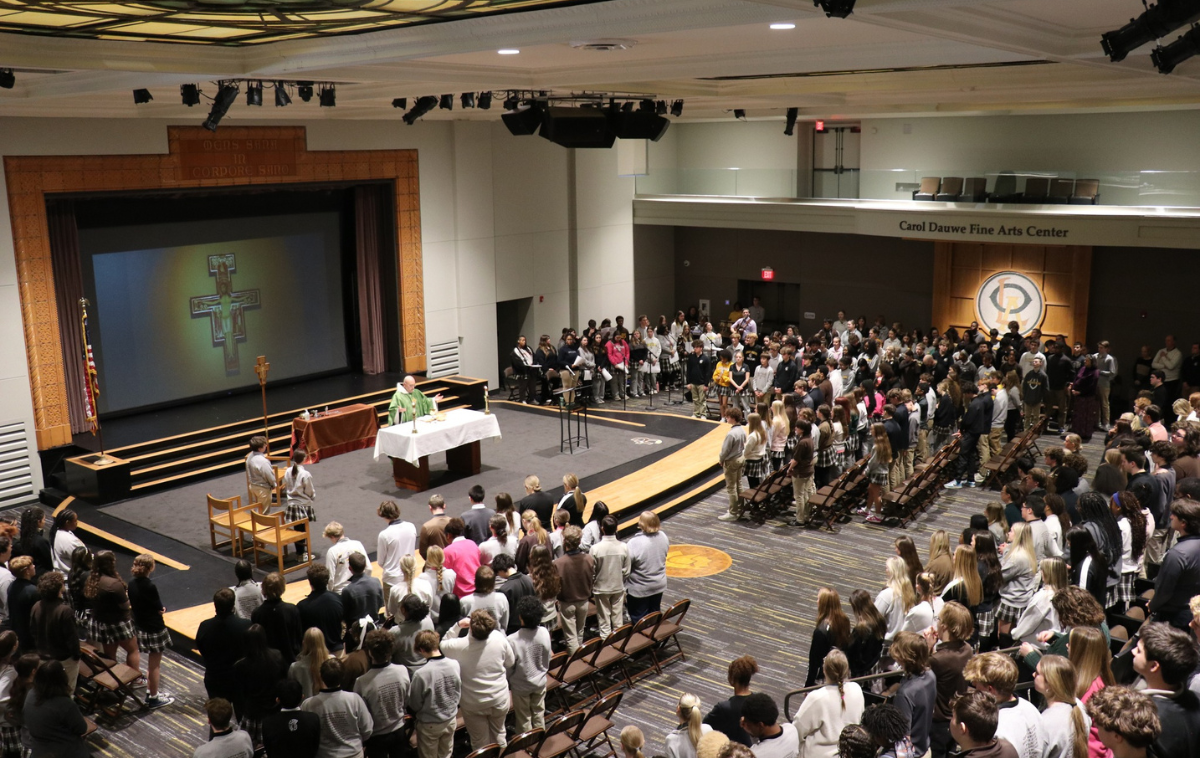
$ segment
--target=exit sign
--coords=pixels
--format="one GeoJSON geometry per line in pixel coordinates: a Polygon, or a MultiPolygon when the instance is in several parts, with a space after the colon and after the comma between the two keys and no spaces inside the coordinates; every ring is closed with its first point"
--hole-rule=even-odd
{"type": "Polygon", "coordinates": [[[817,120],[815,123],[815,132],[825,132],[825,120],[817,120]]]}
{"type": "Polygon", "coordinates": [[[761,268],[761,278],[766,281],[771,281],[774,279],[775,273],[772,268],[768,267],[761,268]]]}

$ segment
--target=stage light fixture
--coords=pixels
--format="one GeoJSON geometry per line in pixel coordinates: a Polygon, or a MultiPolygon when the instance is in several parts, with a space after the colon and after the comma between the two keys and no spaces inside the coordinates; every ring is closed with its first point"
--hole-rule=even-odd
{"type": "Polygon", "coordinates": [[[215,132],[219,124],[231,106],[235,101],[239,92],[238,85],[231,83],[220,83],[218,93],[214,98],[208,117],[202,124],[205,129],[215,132]]]}
{"type": "Polygon", "coordinates": [[[476,102],[474,93],[467,92],[461,94],[460,99],[462,109],[475,108],[476,102]]]}
{"type": "Polygon", "coordinates": [[[392,108],[407,109],[407,98],[394,98],[392,102],[392,108]]]}
{"type": "Polygon", "coordinates": [[[1101,45],[1105,53],[1109,55],[1111,61],[1118,62],[1124,59],[1129,53],[1150,42],[1165,37],[1172,32],[1184,26],[1200,19],[1200,0],[1161,0],[1158,4],[1152,5],[1141,15],[1120,29],[1102,34],[1101,45]]]}
{"type": "Polygon", "coordinates": [[[411,126],[419,119],[437,106],[438,102],[438,98],[434,96],[424,96],[417,99],[411,110],[401,118],[407,124],[411,126]]]}
{"type": "Polygon", "coordinates": [[[656,114],[661,116],[667,114],[668,110],[668,106],[666,101],[661,100],[656,102],[655,110],[656,114]]]}
{"type": "Polygon", "coordinates": [[[336,91],[334,85],[326,85],[321,87],[318,94],[320,107],[335,107],[336,103],[336,91]]]}
{"type": "Polygon", "coordinates": [[[629,113],[633,112],[634,108],[634,104],[631,100],[626,102],[621,105],[621,111],[625,113],[629,113]]]}
{"type": "Polygon", "coordinates": [[[314,93],[314,86],[312,81],[301,81],[296,83],[297,85],[297,93],[303,102],[310,102],[314,93]]]}
{"type": "Polygon", "coordinates": [[[199,104],[200,100],[200,92],[197,84],[184,84],[180,86],[180,92],[182,104],[189,107],[199,104]]]}
{"type": "Polygon", "coordinates": [[[1200,53],[1200,26],[1193,26],[1188,32],[1166,46],[1158,47],[1151,52],[1151,60],[1161,74],[1169,74],[1181,63],[1200,53]]]}
{"type": "Polygon", "coordinates": [[[735,109],[733,111],[735,119],[742,120],[746,120],[746,114],[744,109],[735,109]]]}
{"type": "Polygon", "coordinates": [[[787,108],[786,115],[786,124],[784,132],[785,136],[793,136],[794,132],[794,128],[798,117],[799,108],[795,107],[787,108]]]}
{"type": "Polygon", "coordinates": [[[814,0],[814,6],[820,7],[826,14],[827,17],[845,18],[852,13],[856,0],[814,0]]]}
{"type": "Polygon", "coordinates": [[[504,110],[509,111],[515,111],[519,105],[519,99],[513,96],[509,96],[504,100],[503,105],[504,110]]]}
{"type": "Polygon", "coordinates": [[[13,89],[15,82],[15,75],[13,69],[0,69],[0,88],[9,89],[13,89]]]}
{"type": "Polygon", "coordinates": [[[154,99],[148,89],[139,89],[133,90],[133,99],[135,104],[141,104],[148,103],[154,99]]]}
{"type": "Polygon", "coordinates": [[[489,110],[492,102],[492,92],[488,91],[489,92],[482,92],[479,94],[477,107],[482,110],[489,110]]]}
{"type": "Polygon", "coordinates": [[[682,114],[684,106],[684,100],[675,100],[671,106],[670,112],[673,117],[680,117],[682,114]]]}
{"type": "Polygon", "coordinates": [[[439,109],[453,110],[454,104],[454,98],[452,94],[442,94],[438,105],[439,109]]]}
{"type": "Polygon", "coordinates": [[[262,83],[261,82],[248,82],[246,93],[246,106],[257,106],[261,107],[262,103],[262,83]]]}
{"type": "Polygon", "coordinates": [[[276,107],[285,107],[291,104],[291,98],[288,92],[286,83],[282,81],[277,81],[274,85],[274,99],[276,107]]]}
{"type": "Polygon", "coordinates": [[[643,99],[639,101],[639,111],[643,112],[652,113],[655,111],[656,106],[654,100],[650,99],[643,99]]]}

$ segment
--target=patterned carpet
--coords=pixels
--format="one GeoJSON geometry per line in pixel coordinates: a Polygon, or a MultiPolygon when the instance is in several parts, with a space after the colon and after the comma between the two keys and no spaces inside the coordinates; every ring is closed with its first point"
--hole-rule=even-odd
{"type": "MultiPolygon", "coordinates": [[[[998,496],[992,491],[966,489],[946,492],[906,530],[868,525],[859,520],[842,526],[838,534],[740,523],[721,523],[715,519],[728,505],[723,492],[709,497],[666,519],[663,528],[674,545],[696,545],[727,552],[733,562],[726,571],[712,576],[670,579],[663,607],[684,597],[693,600],[681,639],[688,660],[670,663],[661,676],[650,675],[627,692],[615,719],[618,728],[631,723],[642,727],[647,739],[645,755],[653,756],[665,753],[665,737],[676,725],[674,711],[679,696],[687,691],[700,697],[704,710],[731,694],[725,680],[728,661],[745,653],[756,657],[761,672],[754,680],[753,689],[773,695],[782,709],[784,693],[802,687],[807,673],[807,654],[814,622],[816,593],[822,585],[836,588],[847,605],[851,591],[862,587],[873,593],[883,586],[883,562],[894,553],[893,540],[902,533],[912,537],[924,559],[931,532],[946,528],[953,544],[971,516],[998,496]]],[[[164,660],[164,689],[179,698],[172,707],[125,721],[114,728],[102,727],[95,744],[108,756],[189,756],[206,735],[203,711],[202,669],[178,656],[170,653],[164,660]]],[[[1098,439],[1084,450],[1094,469],[1102,451],[1098,439]]],[[[1057,444],[1057,437],[1043,437],[1043,446],[1057,444]]]]}

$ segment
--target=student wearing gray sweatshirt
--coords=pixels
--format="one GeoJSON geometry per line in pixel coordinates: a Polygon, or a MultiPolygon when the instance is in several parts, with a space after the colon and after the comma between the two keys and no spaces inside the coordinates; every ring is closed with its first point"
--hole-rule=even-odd
{"type": "Polygon", "coordinates": [[[625,582],[632,570],[629,548],[616,537],[618,525],[614,517],[606,516],[602,519],[600,528],[603,536],[590,550],[595,564],[595,580],[593,590],[596,605],[600,636],[605,639],[615,629],[621,626],[625,594],[625,582]]]}
{"type": "Polygon", "coordinates": [[[423,630],[416,635],[413,648],[427,661],[412,676],[408,697],[408,708],[413,712],[416,724],[418,758],[451,758],[457,713],[462,691],[462,682],[459,663],[443,656],[439,648],[439,637],[435,631],[423,630]]]}
{"type": "Polygon", "coordinates": [[[462,616],[470,616],[474,610],[486,610],[492,613],[498,624],[498,629],[505,630],[508,624],[511,610],[507,598],[504,594],[495,591],[495,572],[490,566],[480,566],[475,573],[475,589],[473,593],[462,598],[460,602],[462,616]]]}
{"type": "Polygon", "coordinates": [[[669,548],[669,538],[662,532],[660,518],[652,511],[645,511],[640,515],[638,523],[641,533],[632,538],[628,543],[631,570],[626,578],[627,608],[631,623],[635,623],[649,613],[661,610],[661,600],[667,585],[666,559],[669,548]]]}
{"type": "Polygon", "coordinates": [[[731,426],[723,442],[719,457],[719,462],[723,469],[727,496],[729,500],[728,512],[718,517],[722,521],[736,521],[740,517],[743,507],[740,498],[742,473],[744,465],[744,453],[746,442],[746,433],[742,425],[742,414],[740,409],[731,406],[727,408],[723,420],[731,426]]]}
{"type": "Polygon", "coordinates": [[[396,626],[387,631],[393,638],[392,662],[403,665],[408,669],[410,675],[425,664],[425,658],[414,649],[415,638],[421,631],[434,629],[428,606],[421,598],[415,595],[406,595],[401,602],[396,626]]]}
{"type": "Polygon", "coordinates": [[[550,632],[540,624],[544,607],[535,596],[525,596],[518,603],[516,614],[520,620],[521,628],[506,638],[513,653],[513,663],[508,669],[508,682],[514,711],[516,732],[520,734],[535,728],[545,728],[545,701],[548,667],[552,652],[550,632]]]}
{"type": "Polygon", "coordinates": [[[405,702],[410,684],[410,676],[406,667],[392,662],[393,642],[391,634],[387,630],[375,629],[367,633],[363,647],[370,659],[370,668],[355,681],[354,692],[362,698],[370,711],[374,727],[372,735],[364,745],[366,755],[371,757],[399,755],[404,747],[404,734],[405,702]]]}
{"type": "Polygon", "coordinates": [[[370,712],[360,695],[340,689],[343,677],[343,667],[341,659],[329,658],[321,664],[320,675],[324,688],[318,693],[301,704],[302,711],[316,714],[320,720],[320,741],[317,753],[317,758],[357,758],[363,755],[364,743],[371,737],[374,725],[370,712]]]}
{"type": "Polygon", "coordinates": [[[483,610],[475,610],[468,619],[461,620],[458,625],[470,628],[467,637],[451,637],[457,634],[457,627],[451,627],[441,644],[443,655],[459,663],[461,674],[461,711],[471,742],[472,750],[478,750],[490,744],[506,745],[505,723],[509,705],[507,671],[515,662],[513,651],[492,614],[483,610]]]}

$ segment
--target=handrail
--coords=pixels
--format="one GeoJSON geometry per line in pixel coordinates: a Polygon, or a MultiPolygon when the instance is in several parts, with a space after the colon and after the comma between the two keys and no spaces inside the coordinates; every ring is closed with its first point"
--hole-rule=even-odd
{"type": "MultiPolygon", "coordinates": [[[[790,703],[793,696],[804,695],[826,686],[822,684],[802,688],[788,692],[784,698],[784,716],[789,723],[793,717],[790,708],[790,703]]],[[[889,670],[889,671],[871,674],[845,680],[849,682],[859,683],[872,681],[879,679],[902,676],[904,672],[899,669],[889,670]]],[[[1005,654],[1014,654],[1020,651],[1020,646],[1018,646],[990,651],[1005,654]]]]}

